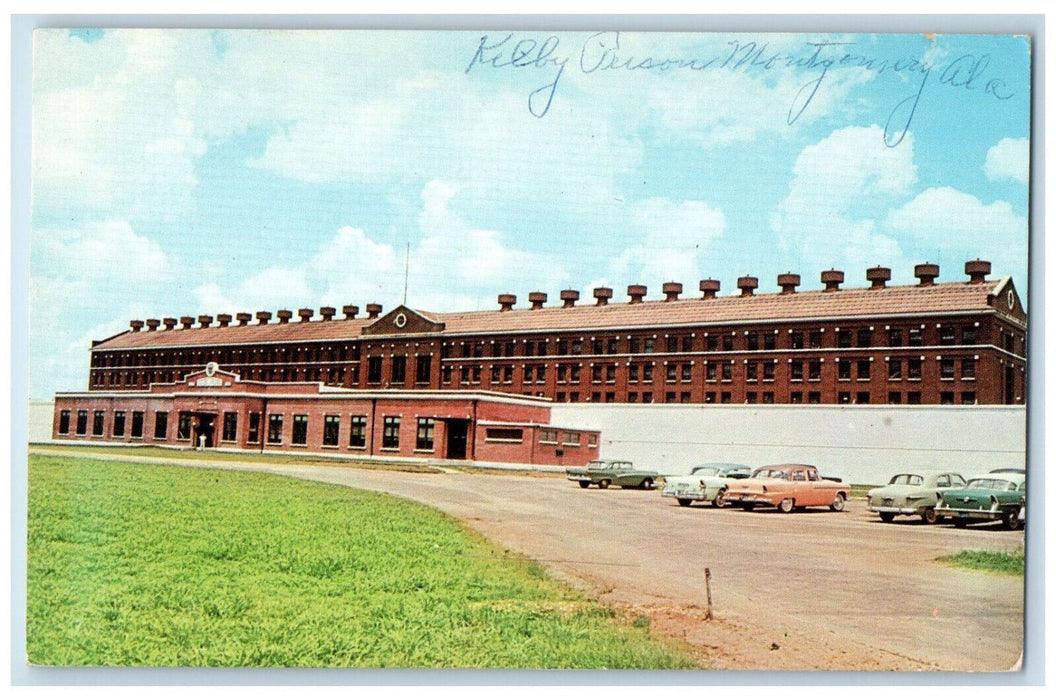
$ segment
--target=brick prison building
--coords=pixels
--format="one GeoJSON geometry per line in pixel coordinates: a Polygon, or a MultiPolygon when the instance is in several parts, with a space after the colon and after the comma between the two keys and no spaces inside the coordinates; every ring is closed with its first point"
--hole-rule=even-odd
{"type": "Polygon", "coordinates": [[[679,282],[663,284],[663,299],[648,300],[645,285],[630,285],[625,302],[612,302],[612,288],[594,288],[593,303],[581,303],[578,290],[561,291],[559,304],[549,305],[546,293],[530,292],[527,307],[518,308],[516,295],[500,294],[496,310],[437,313],[400,306],[385,314],[379,304],[367,304],[364,318],[356,305],[312,310],[245,313],[132,321],[130,330],[93,344],[88,392],[57,394],[54,438],[196,444],[204,434],[207,444],[243,449],[291,448],[361,450],[367,453],[555,464],[581,462],[597,455],[597,432],[547,425],[551,402],[742,404],[1024,404],[1026,316],[1011,278],[989,279],[991,264],[977,259],[965,264],[966,280],[938,283],[939,266],[927,263],[915,266],[916,285],[891,286],[888,267],[866,270],[867,287],[845,288],[843,271],[821,272],[822,289],[801,291],[799,274],[778,275],[779,292],[759,294],[757,277],[739,277],[737,293],[721,295],[719,280],[701,280],[699,296],[686,297],[679,282]],[[198,393],[216,395],[196,410],[185,402],[198,393]],[[146,401],[168,401],[165,411],[146,401]]]}

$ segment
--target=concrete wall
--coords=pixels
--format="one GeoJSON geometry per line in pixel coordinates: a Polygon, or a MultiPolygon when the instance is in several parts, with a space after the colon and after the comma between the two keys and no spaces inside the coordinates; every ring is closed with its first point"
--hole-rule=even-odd
{"type": "Polygon", "coordinates": [[[699,405],[555,404],[551,422],[601,430],[601,457],[625,458],[642,467],[669,474],[685,473],[695,464],[714,461],[738,462],[754,466],[787,462],[816,464],[825,475],[837,476],[857,484],[884,484],[893,473],[908,467],[956,469],[966,476],[1000,467],[1024,468],[1026,451],[1026,408],[1022,406],[959,406],[699,405]]]}

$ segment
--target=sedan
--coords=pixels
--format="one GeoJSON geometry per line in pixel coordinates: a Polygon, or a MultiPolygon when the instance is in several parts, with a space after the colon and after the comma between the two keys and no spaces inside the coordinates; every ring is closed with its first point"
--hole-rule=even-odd
{"type": "Polygon", "coordinates": [[[939,490],[965,486],[965,479],[957,472],[926,471],[902,472],[893,476],[886,486],[870,490],[867,495],[870,510],[877,513],[882,522],[889,523],[898,515],[919,516],[925,523],[932,524],[938,521],[940,516],[936,515],[935,509],[939,496],[939,490]]]}

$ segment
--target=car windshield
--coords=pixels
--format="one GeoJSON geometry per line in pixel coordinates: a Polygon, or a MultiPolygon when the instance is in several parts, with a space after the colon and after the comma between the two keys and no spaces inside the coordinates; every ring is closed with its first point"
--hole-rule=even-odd
{"type": "Polygon", "coordinates": [[[781,469],[764,467],[756,470],[752,475],[753,478],[764,478],[787,479],[788,475],[786,471],[781,469]]]}
{"type": "Polygon", "coordinates": [[[898,474],[890,480],[889,484],[894,485],[922,485],[924,480],[922,476],[914,474],[898,474]]]}
{"type": "Polygon", "coordinates": [[[610,469],[614,467],[613,463],[606,462],[602,461],[591,461],[587,466],[588,468],[593,469],[610,469]]]}
{"type": "Polygon", "coordinates": [[[697,467],[691,472],[695,475],[705,476],[714,475],[719,473],[719,469],[715,467],[697,467]]]}
{"type": "Polygon", "coordinates": [[[967,488],[994,490],[997,491],[1012,491],[1016,490],[1016,483],[1004,479],[986,478],[971,479],[967,484],[967,488]]]}

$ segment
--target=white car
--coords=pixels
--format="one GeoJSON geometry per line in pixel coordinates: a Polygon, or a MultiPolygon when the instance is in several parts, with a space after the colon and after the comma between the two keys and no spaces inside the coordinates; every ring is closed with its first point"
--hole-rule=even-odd
{"type": "Polygon", "coordinates": [[[710,502],[716,507],[721,508],[726,505],[725,494],[730,480],[747,478],[751,473],[751,468],[741,464],[717,463],[708,463],[694,467],[688,475],[666,476],[664,486],[661,492],[662,496],[675,498],[680,506],[687,507],[698,500],[710,502]]]}
{"type": "Polygon", "coordinates": [[[886,486],[870,490],[867,495],[870,510],[877,513],[883,522],[888,523],[899,515],[920,517],[926,524],[934,524],[940,519],[935,512],[935,507],[939,499],[938,492],[944,489],[965,487],[965,480],[959,473],[935,471],[912,471],[895,474],[886,486]]]}

